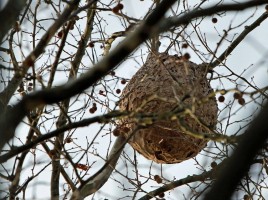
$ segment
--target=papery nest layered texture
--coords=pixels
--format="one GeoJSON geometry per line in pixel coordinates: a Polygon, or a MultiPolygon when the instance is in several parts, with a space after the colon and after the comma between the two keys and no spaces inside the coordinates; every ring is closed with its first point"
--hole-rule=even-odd
{"type": "Polygon", "coordinates": [[[177,56],[172,56],[165,53],[150,53],[145,63],[132,78],[124,89],[119,102],[120,111],[129,111],[133,114],[120,120],[116,130],[127,138],[138,126],[139,128],[130,138],[129,143],[132,147],[145,157],[158,163],[178,163],[193,157],[197,155],[206,145],[208,141],[200,137],[195,137],[191,136],[199,133],[211,133],[216,126],[218,109],[216,99],[207,76],[207,70],[205,65],[198,65],[177,56]],[[142,114],[152,115],[152,117],[143,118],[142,114]],[[137,117],[137,113],[142,113],[140,117],[137,117]]]}

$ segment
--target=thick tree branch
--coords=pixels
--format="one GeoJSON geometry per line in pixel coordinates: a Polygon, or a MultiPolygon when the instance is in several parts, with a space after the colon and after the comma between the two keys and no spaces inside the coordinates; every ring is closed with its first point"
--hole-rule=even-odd
{"type": "Polygon", "coordinates": [[[248,129],[243,135],[239,143],[232,156],[228,160],[227,158],[226,164],[220,172],[216,178],[216,182],[214,183],[210,192],[206,195],[205,200],[214,200],[216,196],[218,200],[222,200],[231,199],[231,195],[232,195],[236,187],[239,182],[248,171],[251,164],[259,151],[263,148],[267,141],[268,135],[268,128],[267,123],[265,119],[268,119],[268,103],[263,108],[258,116],[254,120],[251,125],[248,129]]]}
{"type": "Polygon", "coordinates": [[[2,127],[2,139],[0,142],[0,148],[2,148],[5,142],[12,138],[14,135],[14,130],[28,111],[28,110],[44,104],[51,104],[65,99],[75,95],[89,87],[117,65],[131,52],[135,49],[145,40],[161,32],[166,31],[171,27],[180,25],[188,22],[192,19],[203,16],[210,15],[223,11],[242,10],[250,7],[267,3],[267,0],[259,0],[255,1],[250,1],[238,4],[230,4],[218,6],[213,6],[206,9],[192,11],[180,17],[175,17],[164,20],[158,24],[158,21],[173,2],[174,1],[162,2],[158,8],[152,13],[136,31],[131,34],[113,51],[106,57],[97,64],[87,73],[76,80],[65,85],[49,90],[45,90],[28,95],[20,102],[12,108],[11,112],[8,112],[5,116],[1,115],[0,122],[0,127],[2,127]]]}
{"type": "MultiPolygon", "coordinates": [[[[6,162],[9,159],[23,152],[32,148],[50,138],[59,136],[62,133],[69,130],[81,127],[89,126],[90,124],[98,122],[99,123],[106,123],[110,121],[115,118],[123,117],[127,116],[135,119],[141,124],[145,126],[146,122],[150,122],[147,125],[150,126],[154,122],[158,120],[170,120],[175,117],[175,118],[179,118],[187,113],[189,113],[188,109],[183,109],[182,109],[171,112],[167,112],[155,114],[146,114],[134,111],[135,112],[130,112],[112,111],[108,113],[103,115],[81,120],[82,121],[75,122],[65,125],[59,127],[55,130],[50,132],[43,135],[38,136],[35,140],[18,147],[14,147],[7,153],[0,156],[0,163],[6,162]]],[[[185,133],[194,137],[207,140],[218,142],[227,143],[238,143],[240,136],[230,136],[224,135],[217,133],[199,133],[192,131],[190,127],[185,126],[185,128],[181,123],[182,128],[184,129],[185,133]]]]}
{"type": "Polygon", "coordinates": [[[162,22],[158,25],[154,31],[154,33],[159,33],[167,31],[172,27],[180,26],[183,24],[187,24],[194,19],[205,16],[209,16],[220,12],[229,11],[241,11],[251,7],[258,6],[265,4],[267,4],[267,0],[260,0],[250,1],[252,0],[241,3],[235,3],[227,4],[217,5],[202,9],[196,9],[191,11],[184,15],[182,15],[178,17],[173,17],[162,20],[162,22]]]}
{"type": "Polygon", "coordinates": [[[19,0],[21,1],[13,0],[9,0],[5,7],[0,13],[0,19],[4,19],[5,20],[1,20],[0,31],[0,43],[1,43],[4,37],[12,27],[15,23],[18,18],[20,13],[26,5],[27,0],[19,0]]]}
{"type": "MultiPolygon", "coordinates": [[[[30,67],[33,66],[33,65],[35,61],[43,52],[50,40],[55,34],[58,29],[68,20],[70,15],[75,8],[77,7],[80,0],[73,0],[69,5],[63,12],[59,17],[46,32],[40,40],[35,49],[26,57],[21,66],[19,66],[19,69],[15,71],[15,75],[13,77],[10,81],[8,85],[0,94],[0,101],[6,106],[19,85],[30,67]]],[[[92,0],[92,4],[94,1],[92,0]]]]}
{"type": "Polygon", "coordinates": [[[166,10],[170,7],[175,0],[169,1],[164,1],[160,7],[156,8],[154,12],[145,20],[143,24],[120,45],[106,57],[92,68],[90,71],[76,80],[62,86],[48,90],[43,90],[39,92],[32,93],[21,100],[21,102],[16,105],[12,108],[11,112],[6,113],[6,115],[1,115],[0,122],[0,127],[2,127],[2,139],[0,142],[0,148],[2,148],[5,142],[12,138],[14,135],[14,131],[17,126],[29,110],[42,105],[46,104],[50,104],[61,101],[65,99],[73,96],[84,90],[93,84],[97,81],[118,64],[130,53],[152,34],[152,30],[155,24],[157,24],[160,18],[164,15],[166,10]],[[17,111],[16,115],[13,114],[17,111]]]}

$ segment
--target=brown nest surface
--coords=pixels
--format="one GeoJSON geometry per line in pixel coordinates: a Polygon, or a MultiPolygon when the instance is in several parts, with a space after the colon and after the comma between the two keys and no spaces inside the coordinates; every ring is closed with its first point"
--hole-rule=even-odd
{"type": "Polygon", "coordinates": [[[199,133],[211,133],[215,127],[217,122],[217,112],[218,110],[217,103],[208,79],[206,78],[207,72],[205,65],[198,65],[177,56],[172,56],[165,53],[150,53],[145,63],[132,78],[124,89],[119,104],[120,110],[125,111],[132,111],[132,113],[155,114],[159,115],[152,121],[130,116],[120,119],[119,123],[116,129],[119,133],[127,137],[139,126],[146,124],[147,125],[138,129],[129,140],[129,144],[136,150],[145,157],[158,163],[178,163],[193,157],[197,155],[206,145],[208,141],[201,138],[193,137],[190,133],[198,134],[199,133]],[[185,112],[186,109],[191,110],[191,115],[185,112]]]}

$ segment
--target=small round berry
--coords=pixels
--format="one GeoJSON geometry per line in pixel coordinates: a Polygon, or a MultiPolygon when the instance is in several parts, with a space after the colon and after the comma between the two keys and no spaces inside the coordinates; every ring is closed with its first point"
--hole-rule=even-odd
{"type": "Polygon", "coordinates": [[[88,47],[93,48],[94,46],[94,41],[93,43],[92,41],[88,43],[88,47]]]}
{"type": "Polygon", "coordinates": [[[189,53],[185,53],[183,57],[185,60],[189,60],[190,58],[190,54],[189,53]]]}
{"type": "Polygon", "coordinates": [[[59,31],[57,35],[59,37],[57,38],[62,38],[63,34],[63,33],[62,29],[61,31],[59,31]]]}
{"type": "Polygon", "coordinates": [[[156,175],[155,174],[154,179],[158,184],[162,183],[162,179],[159,175],[156,175]]]}
{"type": "Polygon", "coordinates": [[[99,90],[99,94],[101,95],[105,93],[104,92],[103,90],[99,90]]]}
{"type": "Polygon", "coordinates": [[[70,137],[68,137],[65,139],[65,143],[70,143],[74,140],[70,137]]]}
{"type": "Polygon", "coordinates": [[[218,19],[217,21],[217,18],[213,17],[215,18],[212,18],[212,22],[215,23],[217,23],[218,19]]]}
{"type": "Polygon", "coordinates": [[[162,198],[166,195],[164,193],[160,193],[158,196],[161,198],[162,198]]]}
{"type": "Polygon", "coordinates": [[[265,8],[268,13],[268,5],[266,5],[265,8]]]}
{"type": "Polygon", "coordinates": [[[240,98],[239,97],[238,102],[240,105],[244,105],[245,103],[245,99],[244,98],[240,98]]]}
{"type": "Polygon", "coordinates": [[[96,108],[97,104],[95,102],[92,104],[94,108],[95,106],[96,108]]]}
{"type": "Polygon", "coordinates": [[[95,111],[93,112],[97,111],[97,107],[92,106],[94,107],[91,108],[95,111]]]}
{"type": "Polygon", "coordinates": [[[113,76],[115,76],[115,72],[113,71],[112,71],[109,73],[113,76]]]}
{"type": "Polygon", "coordinates": [[[120,89],[116,89],[116,93],[119,94],[121,93],[121,90],[120,89]]]}
{"type": "Polygon", "coordinates": [[[119,129],[116,128],[113,132],[113,135],[117,137],[118,135],[119,137],[120,133],[119,129]]]}
{"type": "Polygon", "coordinates": [[[91,114],[95,113],[95,109],[93,107],[89,109],[89,111],[91,114]]]}
{"type": "Polygon", "coordinates": [[[120,3],[115,7],[118,7],[119,10],[122,10],[124,7],[125,6],[121,3],[120,3]]]}
{"type": "Polygon", "coordinates": [[[225,98],[225,97],[221,95],[221,96],[218,97],[218,101],[220,102],[224,102],[225,98]]]}
{"type": "Polygon", "coordinates": [[[188,44],[187,43],[183,43],[182,46],[182,48],[187,48],[188,46],[188,44]]]}
{"type": "Polygon", "coordinates": [[[235,92],[233,96],[235,98],[233,99],[238,99],[242,97],[241,93],[237,92],[235,92]]]}
{"type": "Polygon", "coordinates": [[[124,80],[123,78],[121,81],[121,84],[125,84],[126,82],[125,78],[124,80]]]}
{"type": "Polygon", "coordinates": [[[116,6],[113,8],[112,7],[112,12],[116,14],[118,13],[120,9],[116,6]]]}
{"type": "Polygon", "coordinates": [[[212,169],[213,169],[218,166],[217,165],[217,164],[214,160],[212,163],[211,161],[211,165],[210,163],[212,169]]]}

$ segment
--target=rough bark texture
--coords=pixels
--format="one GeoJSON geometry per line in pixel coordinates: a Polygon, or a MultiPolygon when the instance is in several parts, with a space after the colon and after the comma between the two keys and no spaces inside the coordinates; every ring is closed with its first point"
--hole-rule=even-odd
{"type": "MultiPolygon", "coordinates": [[[[206,146],[207,140],[196,138],[185,133],[182,129],[187,127],[187,131],[197,133],[209,133],[215,128],[217,121],[217,112],[218,110],[215,96],[208,98],[208,95],[213,92],[209,82],[206,77],[206,71],[204,67],[185,60],[177,56],[171,56],[165,53],[152,53],[147,57],[147,61],[133,77],[123,91],[119,105],[121,111],[133,111],[150,114],[155,113],[172,112],[177,109],[189,108],[193,112],[196,119],[187,114],[174,120],[168,119],[158,119],[148,126],[139,130],[132,137],[129,142],[132,147],[145,157],[158,163],[178,163],[195,156],[206,146]],[[200,99],[203,103],[197,103],[200,99]]],[[[137,126],[139,122],[131,117],[121,119],[119,123],[118,129],[125,137],[129,135],[133,129],[137,126]]]]}

